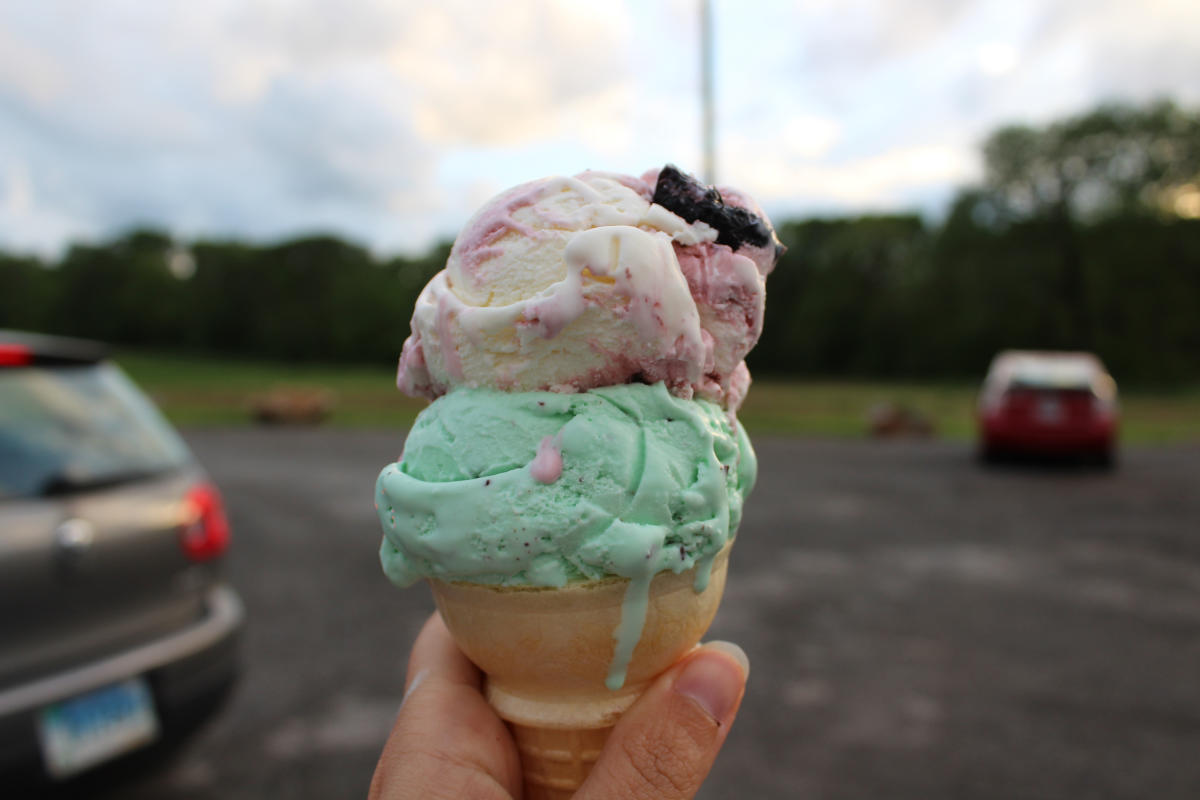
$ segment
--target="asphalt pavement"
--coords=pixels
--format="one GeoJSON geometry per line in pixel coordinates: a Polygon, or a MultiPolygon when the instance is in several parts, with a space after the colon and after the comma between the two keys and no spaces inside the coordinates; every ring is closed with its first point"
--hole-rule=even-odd
{"type": "MultiPolygon", "coordinates": [[[[1020,464],[983,468],[964,443],[756,439],[762,472],[733,552],[726,597],[709,637],[738,641],[749,654],[753,670],[743,709],[701,797],[846,799],[1141,798],[1195,800],[1200,789],[1200,447],[1126,449],[1112,472],[1068,465],[1020,464]]],[[[236,535],[229,569],[248,606],[244,677],[222,713],[172,754],[91,792],[92,796],[138,800],[364,797],[379,752],[398,706],[407,649],[433,604],[425,587],[395,590],[379,571],[372,491],[375,475],[401,450],[402,432],[267,429],[191,430],[187,437],[226,495],[236,535]]]]}

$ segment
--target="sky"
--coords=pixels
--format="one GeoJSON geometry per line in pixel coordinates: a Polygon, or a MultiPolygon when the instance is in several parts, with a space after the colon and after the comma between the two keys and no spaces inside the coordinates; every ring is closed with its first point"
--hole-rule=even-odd
{"type": "MultiPolygon", "coordinates": [[[[596,169],[638,174],[667,162],[702,172],[699,0],[509,0],[499,3],[465,0],[255,0],[98,0],[94,2],[0,0],[0,249],[54,256],[72,242],[101,240],[136,226],[158,226],[185,241],[200,237],[269,241],[314,231],[341,235],[383,254],[414,254],[454,234],[475,208],[504,188],[542,176],[596,169]]],[[[1040,124],[1114,100],[1142,102],[1166,96],[1192,108],[1200,103],[1200,2],[1186,0],[713,0],[717,182],[747,190],[776,220],[804,215],[913,210],[937,216],[958,188],[981,178],[979,144],[996,127],[1013,122],[1040,124]]]]}

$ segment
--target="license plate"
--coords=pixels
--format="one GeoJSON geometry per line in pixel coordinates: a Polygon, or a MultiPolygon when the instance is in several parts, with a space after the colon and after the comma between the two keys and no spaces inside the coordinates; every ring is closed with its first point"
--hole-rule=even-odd
{"type": "Polygon", "coordinates": [[[159,726],[150,690],[144,678],[137,677],[43,708],[38,717],[38,733],[47,770],[53,778],[66,778],[114,757],[150,743],[159,736],[159,726]]]}

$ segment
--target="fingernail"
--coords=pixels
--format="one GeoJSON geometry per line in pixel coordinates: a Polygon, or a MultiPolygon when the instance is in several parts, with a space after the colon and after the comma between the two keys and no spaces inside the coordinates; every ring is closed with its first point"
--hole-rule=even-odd
{"type": "Polygon", "coordinates": [[[715,640],[703,644],[703,648],[716,650],[726,654],[735,660],[741,667],[744,674],[744,678],[748,679],[750,668],[750,664],[748,656],[744,650],[735,643],[721,640],[715,640]]]}
{"type": "Polygon", "coordinates": [[[419,686],[426,678],[428,674],[428,669],[422,669],[414,676],[403,696],[401,703],[402,708],[409,698],[419,686]]]}
{"type": "Polygon", "coordinates": [[[748,658],[741,648],[729,642],[708,643],[687,660],[673,687],[676,692],[693,700],[710,716],[722,725],[737,703],[748,674],[748,658]]]}

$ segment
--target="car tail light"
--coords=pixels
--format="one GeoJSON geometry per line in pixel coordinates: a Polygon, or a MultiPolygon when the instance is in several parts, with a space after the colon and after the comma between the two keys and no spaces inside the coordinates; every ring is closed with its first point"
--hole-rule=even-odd
{"type": "Polygon", "coordinates": [[[1116,413],[1116,404],[1111,400],[1098,396],[1093,395],[1091,400],[1093,413],[1100,418],[1107,418],[1114,417],[1116,413]]]}
{"type": "Polygon", "coordinates": [[[29,348],[19,344],[0,342],[0,367],[8,367],[27,366],[32,363],[32,352],[29,348]]]}
{"type": "Polygon", "coordinates": [[[186,556],[193,561],[205,561],[218,556],[227,549],[230,538],[230,528],[219,492],[211,484],[197,484],[185,496],[186,518],[180,534],[181,546],[186,556]]]}

